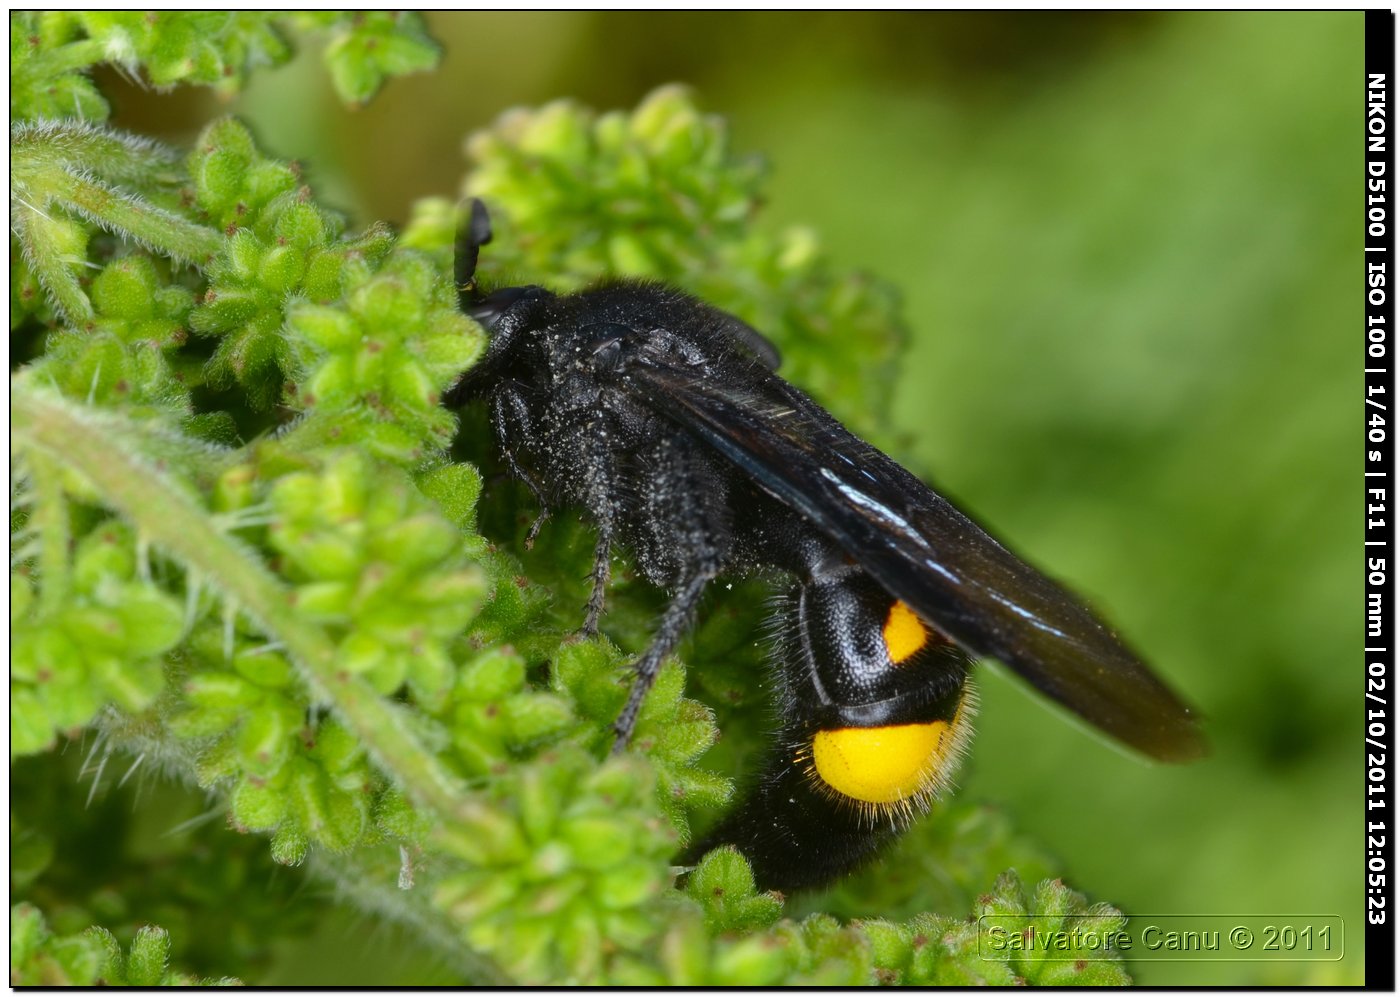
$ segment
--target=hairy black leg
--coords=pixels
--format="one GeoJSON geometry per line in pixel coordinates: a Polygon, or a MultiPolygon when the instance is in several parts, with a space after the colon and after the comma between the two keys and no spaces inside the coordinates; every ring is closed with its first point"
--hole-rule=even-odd
{"type": "Polygon", "coordinates": [[[540,511],[526,536],[525,545],[527,549],[532,548],[540,530],[552,513],[541,487],[516,459],[513,440],[528,437],[532,430],[527,402],[519,392],[502,385],[491,397],[491,416],[494,430],[510,470],[527,485],[539,505],[540,511]]]}
{"type": "Polygon", "coordinates": [[[706,585],[715,576],[712,570],[685,581],[662,616],[660,623],[651,643],[634,667],[635,675],[627,702],[614,724],[615,739],[613,754],[622,753],[630,740],[645,696],[655,682],[665,657],[674,647],[684,633],[694,613],[706,585]]]}
{"type": "MultiPolygon", "coordinates": [[[[526,535],[524,545],[527,550],[532,549],[540,531],[551,515],[551,510],[541,503],[540,511],[526,535]]],[[[539,493],[535,492],[536,498],[539,499],[539,493]]]]}
{"type": "Polygon", "coordinates": [[[643,574],[652,579],[668,579],[675,595],[660,619],[651,643],[635,665],[635,676],[626,705],[614,725],[616,736],[614,754],[624,749],[631,738],[644,697],[655,681],[665,656],[674,648],[689,625],[706,585],[723,570],[732,539],[725,503],[727,495],[705,453],[697,451],[683,435],[658,440],[640,460],[648,475],[643,517],[647,527],[632,540],[643,574]]]}
{"type": "Polygon", "coordinates": [[[611,574],[611,551],[614,540],[618,487],[615,459],[607,448],[607,431],[597,419],[589,419],[584,428],[583,487],[586,505],[598,531],[593,564],[590,574],[591,590],[585,609],[585,619],[578,633],[586,637],[595,635],[606,604],[607,587],[611,574]]]}
{"type": "Polygon", "coordinates": [[[611,575],[611,562],[612,530],[600,526],[591,575],[592,587],[586,607],[585,619],[579,633],[584,636],[594,636],[598,631],[598,624],[603,611],[606,599],[606,589],[611,575]]]}

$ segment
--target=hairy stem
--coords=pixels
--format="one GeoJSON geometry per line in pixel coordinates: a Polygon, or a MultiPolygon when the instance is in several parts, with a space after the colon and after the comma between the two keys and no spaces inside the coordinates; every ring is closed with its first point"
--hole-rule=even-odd
{"type": "Polygon", "coordinates": [[[81,39],[37,55],[31,58],[24,66],[24,72],[32,77],[41,79],[45,77],[56,76],[86,68],[104,60],[105,54],[102,42],[96,39],[81,39]]]}
{"type": "Polygon", "coordinates": [[[125,195],[104,184],[89,178],[63,173],[54,197],[109,231],[131,238],[150,248],[180,260],[201,263],[212,257],[222,245],[222,237],[216,231],[186,220],[135,197],[125,195]]]}
{"type": "Polygon", "coordinates": [[[78,324],[92,318],[93,308],[72,265],[80,261],[64,250],[61,225],[37,206],[20,198],[16,200],[22,206],[13,212],[23,218],[12,217],[12,223],[26,261],[60,313],[73,323],[78,324]]]}
{"type": "Polygon", "coordinates": [[[44,453],[29,454],[27,462],[28,471],[34,487],[33,524],[38,534],[40,543],[39,563],[42,583],[39,588],[39,607],[42,615],[52,615],[65,601],[68,589],[69,548],[71,535],[68,518],[68,503],[62,489],[61,473],[57,465],[44,453]]]}
{"type": "Polygon", "coordinates": [[[312,688],[331,703],[343,722],[360,737],[378,764],[414,799],[450,821],[471,809],[461,782],[410,731],[404,709],[386,701],[362,680],[337,667],[334,643],[321,628],[303,618],[294,607],[290,591],[270,574],[260,561],[234,538],[219,531],[191,494],[161,468],[135,455],[129,437],[138,430],[111,416],[100,416],[30,387],[21,381],[12,381],[11,416],[14,445],[81,474],[102,494],[105,503],[129,520],[143,536],[189,568],[260,625],[269,638],[280,642],[312,688]]]}

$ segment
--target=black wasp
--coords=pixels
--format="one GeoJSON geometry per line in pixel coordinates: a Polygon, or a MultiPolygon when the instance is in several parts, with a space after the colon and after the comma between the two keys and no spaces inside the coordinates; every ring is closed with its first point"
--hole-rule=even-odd
{"type": "Polygon", "coordinates": [[[762,773],[744,802],[683,860],[719,844],[734,844],[750,859],[761,887],[790,890],[819,885],[855,867],[901,830],[945,786],[969,738],[973,701],[967,676],[975,657],[999,658],[1042,692],[1126,744],[1161,760],[1188,760],[1203,751],[1194,715],[1079,599],[1017,558],[959,510],[880,451],[851,434],[814,401],[777,375],[778,351],[748,324],[677,290],[653,283],[620,280],[568,295],[529,285],[480,293],[474,279],[478,250],[492,234],[484,206],[474,200],[459,239],[456,269],[462,307],[491,334],[486,356],[451,393],[454,400],[483,395],[508,465],[535,492],[544,513],[560,506],[582,506],[599,531],[583,632],[595,632],[603,609],[613,546],[629,547],[641,576],[674,594],[637,666],[629,698],[615,725],[618,751],[627,745],[642,702],[662,663],[688,627],[705,586],[722,573],[780,570],[796,580],[780,614],[775,664],[779,674],[781,725],[762,773]]]}

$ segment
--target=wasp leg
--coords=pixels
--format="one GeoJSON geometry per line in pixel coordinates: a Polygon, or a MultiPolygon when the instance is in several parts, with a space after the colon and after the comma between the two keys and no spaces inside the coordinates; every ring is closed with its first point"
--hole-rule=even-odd
{"type": "Polygon", "coordinates": [[[683,584],[664,613],[652,642],[634,667],[635,675],[627,702],[614,724],[615,739],[613,754],[621,753],[629,743],[645,696],[655,682],[665,657],[674,647],[684,633],[695,611],[705,587],[714,576],[714,571],[708,571],[690,579],[683,584]]]}
{"type": "Polygon", "coordinates": [[[510,471],[524,482],[536,500],[540,511],[530,528],[525,539],[525,548],[532,548],[540,530],[552,513],[542,488],[530,473],[526,471],[516,458],[514,448],[505,441],[528,438],[531,431],[528,405],[521,393],[503,385],[491,397],[491,415],[494,431],[498,440],[502,441],[502,449],[510,471]]]}
{"type": "Polygon", "coordinates": [[[617,482],[617,473],[614,459],[599,443],[607,437],[596,420],[590,420],[585,427],[584,438],[589,441],[584,473],[585,502],[598,531],[593,564],[590,576],[592,587],[585,611],[585,619],[578,633],[585,637],[595,635],[605,607],[607,586],[611,575],[611,551],[615,533],[617,482]]]}
{"type": "Polygon", "coordinates": [[[706,585],[724,569],[734,541],[727,515],[727,493],[715,483],[720,480],[708,455],[695,449],[684,436],[678,435],[657,441],[649,451],[637,455],[637,461],[652,475],[640,513],[649,529],[636,531],[628,538],[643,576],[671,585],[675,594],[661,617],[651,643],[634,667],[636,674],[626,706],[613,726],[617,737],[613,753],[623,750],[631,738],[644,697],[655,681],[665,656],[671,652],[689,626],[706,585]]]}
{"type": "Polygon", "coordinates": [[[586,637],[596,635],[606,599],[606,590],[611,574],[611,560],[612,530],[600,527],[594,557],[594,562],[591,574],[592,588],[586,607],[586,615],[579,633],[586,637]]]}
{"type": "MultiPolygon", "coordinates": [[[[544,525],[552,515],[552,511],[546,506],[542,506],[540,512],[532,523],[524,541],[525,550],[532,549],[538,535],[544,525]]],[[[539,498],[538,492],[535,498],[539,498]]]]}

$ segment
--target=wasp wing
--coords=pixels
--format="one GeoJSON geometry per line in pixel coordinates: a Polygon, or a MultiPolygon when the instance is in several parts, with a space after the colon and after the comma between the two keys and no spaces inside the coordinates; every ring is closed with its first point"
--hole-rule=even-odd
{"type": "Polygon", "coordinates": [[[974,654],[1001,659],[1042,692],[1130,746],[1163,760],[1180,761],[1199,756],[1205,750],[1192,712],[1077,597],[1016,557],[962,512],[876,448],[854,436],[809,397],[776,376],[753,368],[752,376],[719,379],[642,351],[628,370],[626,381],[653,406],[711,445],[772,496],[796,510],[849,553],[890,592],[974,654]]]}

